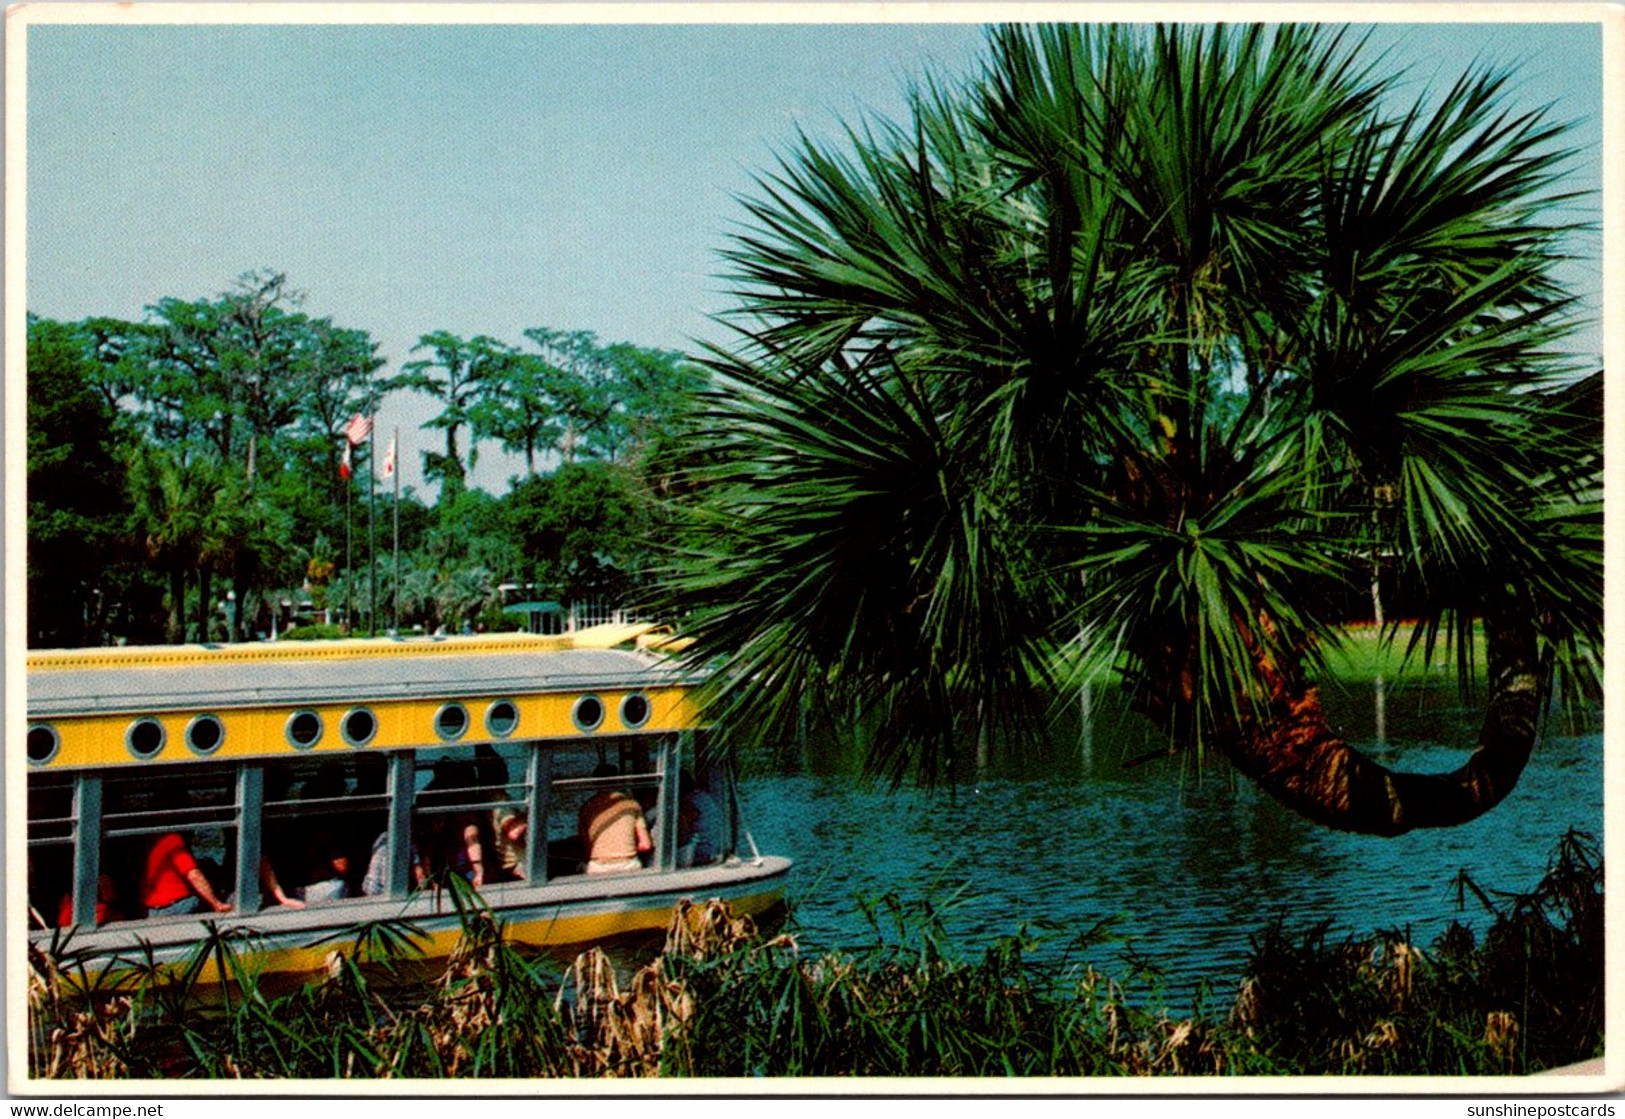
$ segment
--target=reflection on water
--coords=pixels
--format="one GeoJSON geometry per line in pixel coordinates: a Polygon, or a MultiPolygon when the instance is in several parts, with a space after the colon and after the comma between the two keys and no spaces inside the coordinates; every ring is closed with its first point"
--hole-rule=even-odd
{"type": "MultiPolygon", "coordinates": [[[[1208,979],[1221,998],[1233,991],[1252,936],[1279,914],[1297,929],[1327,918],[1339,934],[1406,928],[1425,946],[1455,917],[1483,932],[1488,918],[1479,908],[1458,910],[1453,881],[1463,868],[1482,886],[1526,890],[1537,882],[1558,841],[1570,827],[1602,833],[1602,736],[1549,736],[1538,745],[1517,789],[1500,807],[1466,826],[1381,839],[1335,832],[1307,823],[1219,766],[1183,776],[1167,765],[1124,770],[1120,759],[1136,754],[1097,724],[1093,750],[1083,750],[1075,728],[1043,757],[983,770],[982,780],[932,792],[862,782],[846,773],[805,772],[749,778],[742,788],[749,824],[761,849],[791,856],[799,865],[790,891],[804,952],[861,948],[874,938],[857,900],[895,893],[905,901],[945,897],[963,882],[970,884],[947,914],[946,927],[967,955],[1028,923],[1053,922],[1063,929],[1047,938],[1037,955],[1068,962],[1066,940],[1108,917],[1122,942],[1090,949],[1086,958],[1107,973],[1121,973],[1127,951],[1162,968],[1170,1007],[1186,1006],[1199,980],[1208,979]]],[[[1389,685],[1385,729],[1404,738],[1376,745],[1372,692],[1336,711],[1349,697],[1326,697],[1344,732],[1386,763],[1417,771],[1454,769],[1474,743],[1478,715],[1445,689],[1397,691],[1389,685]]]]}

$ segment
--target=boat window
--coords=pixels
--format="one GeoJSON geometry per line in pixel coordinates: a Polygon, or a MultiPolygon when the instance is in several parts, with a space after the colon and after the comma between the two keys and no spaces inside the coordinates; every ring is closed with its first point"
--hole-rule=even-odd
{"type": "Polygon", "coordinates": [[[63,908],[72,892],[75,822],[73,778],[69,773],[29,774],[27,782],[27,868],[30,927],[46,927],[61,924],[63,908]]]}
{"type": "Polygon", "coordinates": [[[273,906],[288,898],[310,906],[364,896],[373,855],[385,835],[388,821],[387,764],[383,755],[367,754],[355,756],[305,757],[266,764],[260,847],[262,859],[261,880],[266,906],[273,906]]]}
{"type": "Polygon", "coordinates": [[[134,721],[128,728],[126,734],[126,744],[129,752],[139,760],[148,760],[154,757],[163,749],[166,739],[166,732],[163,726],[158,720],[151,718],[144,718],[134,721]]]}
{"type": "Polygon", "coordinates": [[[224,741],[225,733],[224,725],[218,717],[210,714],[197,715],[189,722],[185,734],[185,740],[188,747],[193,753],[203,757],[214,753],[224,741]]]}
{"type": "Polygon", "coordinates": [[[26,742],[26,752],[29,763],[38,766],[45,765],[55,758],[60,745],[60,738],[56,730],[48,724],[34,724],[28,728],[26,742]]]}
{"type": "Polygon", "coordinates": [[[210,911],[209,895],[222,904],[229,904],[236,876],[237,810],[235,767],[178,765],[138,774],[117,774],[103,778],[102,842],[99,865],[107,881],[107,903],[112,920],[210,911]],[[191,870],[201,871],[203,887],[191,876],[191,870]]]}
{"type": "Polygon", "coordinates": [[[529,744],[489,744],[414,751],[415,793],[412,815],[412,835],[418,861],[427,874],[455,873],[480,886],[522,877],[528,832],[513,828],[513,819],[523,814],[529,801],[529,744]]]}
{"type": "Polygon", "coordinates": [[[650,703],[646,696],[640,693],[634,693],[626,696],[620,701],[619,714],[622,725],[629,729],[641,728],[649,719],[651,712],[650,703]]]}
{"type": "Polygon", "coordinates": [[[461,738],[469,727],[469,716],[466,707],[462,703],[451,702],[443,705],[437,713],[435,720],[435,732],[441,740],[450,742],[461,738]]]}
{"type": "Polygon", "coordinates": [[[583,732],[591,732],[596,730],[602,725],[605,715],[604,705],[597,696],[587,695],[577,699],[572,709],[572,719],[576,727],[583,732]]]}
{"type": "Polygon", "coordinates": [[[341,733],[345,741],[351,746],[364,746],[372,740],[377,731],[377,721],[375,715],[368,708],[360,707],[347,712],[341,723],[341,733]]]}
{"type": "Polygon", "coordinates": [[[309,710],[300,710],[290,715],[285,726],[285,735],[290,745],[301,750],[309,749],[317,744],[321,739],[325,730],[322,718],[317,712],[309,710]]]}
{"type": "Polygon", "coordinates": [[[492,702],[486,710],[485,725],[488,733],[497,738],[506,738],[514,732],[518,725],[519,717],[517,706],[510,700],[504,699],[492,702]]]}
{"type": "Polygon", "coordinates": [[[701,865],[722,860],[736,852],[739,846],[739,816],[736,792],[728,767],[712,748],[710,731],[702,730],[693,733],[691,758],[687,759],[679,779],[679,818],[680,862],[684,865],[701,865]]]}

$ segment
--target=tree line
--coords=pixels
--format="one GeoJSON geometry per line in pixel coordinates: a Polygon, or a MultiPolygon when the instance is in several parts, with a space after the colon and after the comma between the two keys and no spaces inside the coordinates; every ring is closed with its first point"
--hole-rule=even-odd
{"type": "Polygon", "coordinates": [[[592,332],[530,328],[521,345],[438,330],[423,334],[401,370],[391,375],[371,333],[310,312],[284,273],[263,270],[242,275],[228,290],[206,298],[160,298],[138,321],[96,316],[72,323],[28,316],[27,380],[29,644],[36,647],[247,639],[285,626],[300,608],[339,609],[375,628],[501,626],[502,584],[531,585],[531,595],[622,599],[640,585],[659,514],[654,496],[665,483],[662,465],[683,422],[685,400],[706,383],[706,373],[675,352],[601,341],[592,332]],[[426,394],[436,402],[431,446],[421,449],[424,478],[437,486],[433,502],[406,486],[399,498],[400,570],[389,560],[396,513],[381,489],[369,535],[367,443],[349,477],[341,475],[346,423],[395,391],[426,394]],[[498,497],[467,483],[482,444],[523,456],[524,472],[498,497]],[[377,541],[376,604],[367,559],[369,538],[377,541]],[[346,549],[346,499],[352,544],[346,549]]]}

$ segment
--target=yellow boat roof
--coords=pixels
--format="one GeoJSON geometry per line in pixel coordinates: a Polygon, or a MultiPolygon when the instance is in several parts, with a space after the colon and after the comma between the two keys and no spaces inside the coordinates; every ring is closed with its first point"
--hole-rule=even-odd
{"type": "Polygon", "coordinates": [[[659,653],[677,650],[644,643],[671,639],[665,628],[643,623],[601,625],[563,635],[506,634],[427,638],[260,642],[236,645],[146,646],[40,651],[28,654],[28,707],[31,718],[206,706],[225,708],[349,701],[362,693],[374,700],[428,695],[459,696],[576,692],[595,689],[687,688],[697,683],[700,674],[659,653]]]}
{"type": "Polygon", "coordinates": [[[556,636],[515,633],[469,636],[362,638],[312,641],[259,642],[229,645],[131,646],[31,651],[27,656],[27,670],[121,668],[335,660],[464,654],[556,653],[577,650],[605,650],[635,643],[641,648],[653,648],[638,640],[661,627],[648,623],[629,624],[607,623],[556,636]]]}

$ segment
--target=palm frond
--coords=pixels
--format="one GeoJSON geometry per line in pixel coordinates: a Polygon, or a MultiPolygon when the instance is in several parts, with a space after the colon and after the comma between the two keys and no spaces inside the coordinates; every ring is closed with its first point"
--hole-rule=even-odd
{"type": "Polygon", "coordinates": [[[1481,72],[1399,108],[1359,42],[1335,27],[1040,25],[994,28],[982,70],[959,84],[930,80],[913,91],[905,123],[867,122],[830,143],[803,136],[744,204],[745,226],[728,256],[739,301],[737,346],[711,355],[715,383],[687,477],[669,601],[716,665],[722,717],[764,735],[791,731],[808,704],[826,706],[860,729],[878,771],[936,775],[986,727],[1027,727],[1085,631],[1081,670],[1121,669],[1141,704],[1178,738],[1199,743],[1243,722],[1315,669],[1354,588],[1364,592],[1384,556],[1422,612],[1421,640],[1450,635],[1465,659],[1473,620],[1490,600],[1533,604],[1552,677],[1584,690],[1596,681],[1600,646],[1600,428],[1562,348],[1575,308],[1554,277],[1575,226],[1552,218],[1564,203],[1562,123],[1511,108],[1506,73],[1481,72]]]}

